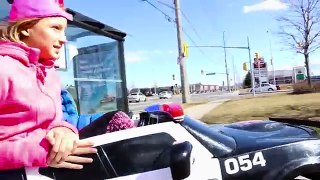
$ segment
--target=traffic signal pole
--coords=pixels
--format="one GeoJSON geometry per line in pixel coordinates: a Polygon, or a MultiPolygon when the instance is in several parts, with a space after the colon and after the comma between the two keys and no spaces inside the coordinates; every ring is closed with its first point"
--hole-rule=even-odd
{"type": "Polygon", "coordinates": [[[237,90],[236,80],[235,67],[234,58],[232,55],[232,59],[233,71],[233,78],[234,86],[234,90],[237,90]]]}
{"type": "MultiPolygon", "coordinates": [[[[187,46],[190,47],[199,47],[212,48],[216,48],[233,49],[244,49],[248,50],[249,58],[250,67],[251,75],[251,84],[253,92],[253,96],[255,96],[255,92],[254,79],[253,68],[251,54],[250,44],[249,37],[247,37],[247,47],[237,46],[232,47],[232,46],[227,47],[225,46],[213,46],[215,45],[209,46],[211,45],[207,46],[187,46]]],[[[206,74],[209,75],[214,75],[212,74],[206,74]]]]}
{"type": "Polygon", "coordinates": [[[223,41],[224,47],[223,45],[224,49],[224,54],[225,68],[226,73],[227,83],[228,92],[231,92],[230,85],[229,73],[228,68],[227,58],[226,47],[225,36],[225,32],[223,32],[223,41]]]}

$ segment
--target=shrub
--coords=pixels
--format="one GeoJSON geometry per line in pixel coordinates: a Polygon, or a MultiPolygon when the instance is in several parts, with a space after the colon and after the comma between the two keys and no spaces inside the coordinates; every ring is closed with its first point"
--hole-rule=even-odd
{"type": "Polygon", "coordinates": [[[293,93],[296,94],[302,94],[307,93],[320,92],[320,82],[313,82],[311,87],[310,88],[307,82],[300,82],[302,83],[297,83],[293,85],[293,93]]]}

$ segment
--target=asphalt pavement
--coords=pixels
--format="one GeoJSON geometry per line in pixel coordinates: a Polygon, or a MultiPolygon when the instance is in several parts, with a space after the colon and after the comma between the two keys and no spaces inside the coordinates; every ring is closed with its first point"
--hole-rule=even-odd
{"type": "MultiPolygon", "coordinates": [[[[145,102],[133,103],[129,103],[129,110],[133,112],[135,114],[140,114],[138,113],[144,110],[144,108],[145,108],[151,105],[157,104],[172,103],[182,103],[182,99],[181,95],[174,95],[172,98],[168,99],[159,99],[157,96],[147,97],[147,101],[145,102]]],[[[201,102],[206,101],[208,102],[221,100],[226,99],[231,99],[239,97],[238,93],[216,92],[214,93],[192,94],[190,95],[191,99],[191,102],[201,102]]]]}
{"type": "MultiPolygon", "coordinates": [[[[188,115],[193,118],[196,119],[200,119],[206,114],[222,103],[228,100],[240,99],[252,97],[252,94],[241,94],[237,91],[231,93],[227,92],[217,92],[211,93],[195,94],[191,94],[191,102],[202,102],[206,101],[209,103],[206,103],[194,106],[184,109],[186,115],[188,115]]],[[[133,112],[134,114],[134,119],[137,119],[140,112],[144,111],[145,108],[151,105],[157,104],[172,103],[180,103],[181,105],[182,100],[181,95],[174,95],[172,98],[168,99],[160,99],[156,96],[150,97],[148,97],[146,102],[133,103],[129,103],[129,110],[133,112]]],[[[282,92],[280,91],[276,93],[275,92],[271,93],[257,93],[256,95],[257,97],[262,96],[266,96],[275,95],[279,93],[288,93],[286,92],[282,92]]]]}

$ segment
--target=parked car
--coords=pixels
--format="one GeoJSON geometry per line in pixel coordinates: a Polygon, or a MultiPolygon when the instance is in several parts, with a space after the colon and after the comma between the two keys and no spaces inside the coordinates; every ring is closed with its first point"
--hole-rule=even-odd
{"type": "Polygon", "coordinates": [[[159,98],[162,99],[167,99],[172,98],[172,92],[167,91],[163,91],[159,93],[159,98]]]}
{"type": "MultiPolygon", "coordinates": [[[[258,86],[255,87],[255,92],[270,92],[274,91],[273,92],[277,91],[278,88],[276,88],[278,87],[272,84],[266,83],[262,83],[261,86],[261,88],[258,86]]],[[[250,92],[253,92],[253,89],[250,89],[250,92]]]]}
{"type": "Polygon", "coordinates": [[[136,93],[131,93],[128,95],[128,99],[129,103],[132,102],[139,102],[141,101],[146,102],[147,98],[146,97],[143,93],[139,92],[134,92],[136,93]]]}
{"type": "Polygon", "coordinates": [[[114,102],[116,98],[113,96],[105,95],[102,100],[100,100],[101,105],[103,103],[105,103],[114,102]]]}

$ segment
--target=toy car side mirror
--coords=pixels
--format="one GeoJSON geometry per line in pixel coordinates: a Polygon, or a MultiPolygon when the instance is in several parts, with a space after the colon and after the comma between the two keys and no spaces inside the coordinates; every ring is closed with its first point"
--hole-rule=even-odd
{"type": "Polygon", "coordinates": [[[138,127],[143,126],[145,126],[155,124],[174,121],[174,119],[169,113],[161,111],[156,111],[152,112],[142,112],[139,114],[140,118],[139,122],[138,123],[138,127]]]}
{"type": "Polygon", "coordinates": [[[174,144],[171,150],[170,157],[171,158],[170,167],[173,180],[181,180],[186,178],[189,177],[190,173],[191,163],[191,159],[192,145],[191,143],[186,141],[187,142],[177,143],[179,144],[174,144]]]}

